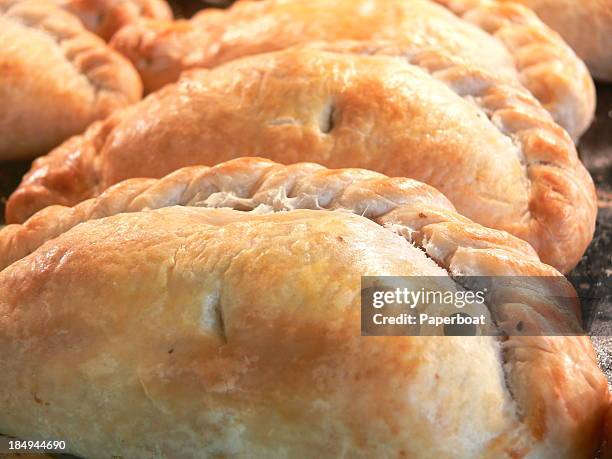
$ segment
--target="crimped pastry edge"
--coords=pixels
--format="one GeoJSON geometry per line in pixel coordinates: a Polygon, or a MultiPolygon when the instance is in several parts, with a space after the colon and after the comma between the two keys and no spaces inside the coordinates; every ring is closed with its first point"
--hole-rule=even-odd
{"type": "MultiPolygon", "coordinates": [[[[430,0],[449,10],[459,18],[468,22],[496,38],[506,47],[513,58],[520,80],[553,115],[555,119],[569,132],[573,139],[578,139],[592,122],[595,112],[595,86],[586,66],[558,34],[548,27],[530,9],[515,3],[498,4],[492,0],[430,0]]],[[[183,55],[181,39],[170,38],[174,29],[180,34],[198,33],[197,29],[190,33],[191,22],[184,20],[177,24],[161,21],[149,20],[124,28],[114,38],[111,44],[121,50],[135,62],[158,58],[160,54],[165,54],[165,61],[175,61],[178,67],[170,72],[176,80],[182,70],[203,66],[198,62],[197,53],[183,55]],[[165,39],[169,40],[168,49],[163,51],[165,39]]],[[[225,14],[223,10],[205,10],[205,15],[225,14]]],[[[249,1],[235,3],[229,9],[238,9],[249,1]]]]}
{"type": "Polygon", "coordinates": [[[115,33],[122,27],[141,18],[150,18],[160,20],[173,20],[173,15],[170,6],[163,0],[130,0],[126,1],[106,0],[96,0],[85,2],[74,0],[62,0],[58,3],[62,8],[79,17],[86,28],[106,41],[110,40],[115,33]]]}
{"type": "MultiPolygon", "coordinates": [[[[42,210],[22,225],[11,225],[0,231],[0,254],[7,253],[6,248],[21,249],[21,253],[12,257],[17,260],[83,222],[126,212],[140,212],[178,205],[213,207],[229,207],[253,211],[286,211],[300,207],[346,210],[369,218],[406,238],[452,275],[474,272],[477,267],[488,267],[478,275],[507,275],[560,276],[556,270],[540,262],[527,243],[501,231],[484,228],[455,213],[449,201],[432,187],[409,179],[395,179],[370,171],[355,169],[330,170],[312,163],[301,163],[285,166],[260,158],[240,158],[213,167],[199,166],[183,168],[161,179],[130,179],[111,187],[100,196],[81,203],[73,208],[54,206],[42,210]]],[[[607,392],[607,382],[597,366],[593,350],[587,337],[515,337],[502,340],[503,370],[521,422],[521,433],[530,432],[532,438],[517,437],[517,450],[542,444],[554,449],[556,442],[570,442],[570,448],[585,457],[595,448],[605,409],[602,394],[607,392]],[[555,391],[534,390],[530,380],[542,384],[542,377],[551,378],[551,371],[570,372],[555,391]],[[579,401],[575,400],[572,390],[582,393],[579,401]],[[563,363],[568,359],[574,363],[570,367],[563,363]],[[550,424],[559,431],[546,430],[550,424]],[[529,359],[525,359],[525,349],[529,349],[529,359]]],[[[5,258],[2,265],[11,270],[10,259],[5,258]]]]}
{"type": "Polygon", "coordinates": [[[597,211],[595,187],[590,175],[579,159],[575,146],[567,132],[553,121],[550,114],[524,88],[512,81],[498,77],[483,69],[472,66],[462,60],[434,49],[416,50],[386,41],[370,42],[341,41],[332,43],[320,42],[297,46],[327,50],[334,52],[400,57],[409,63],[427,71],[432,77],[442,82],[458,95],[477,106],[488,118],[501,134],[509,138],[518,148],[519,159],[525,168],[526,179],[530,184],[529,208],[525,211],[529,222],[511,232],[531,243],[544,261],[563,272],[569,272],[577,263],[593,238],[597,211]]]}
{"type": "Polygon", "coordinates": [[[534,12],[522,5],[513,2],[499,3],[492,0],[432,0],[444,6],[463,19],[479,27],[502,41],[514,58],[520,81],[541,103],[552,115],[556,122],[563,126],[575,141],[579,139],[593,121],[596,107],[596,95],[594,82],[585,64],[559,35],[540,20],[534,12]]]}
{"type": "MultiPolygon", "coordinates": [[[[377,172],[351,168],[334,170],[312,163],[300,163],[284,166],[263,158],[239,158],[213,166],[195,166],[182,168],[160,179],[137,178],[126,180],[110,187],[100,195],[82,202],[73,207],[55,205],[44,208],[22,224],[7,225],[0,233],[1,259],[0,268],[4,268],[35,250],[46,241],[58,236],[83,221],[105,217],[118,213],[139,211],[177,205],[202,205],[206,207],[234,207],[252,210],[259,206],[267,206],[276,211],[298,208],[329,208],[344,209],[390,225],[396,222],[382,218],[393,210],[401,211],[419,205],[437,208],[435,220],[466,223],[471,221],[456,213],[450,201],[433,187],[409,178],[390,178],[377,172]],[[371,199],[372,188],[378,186],[390,196],[380,197],[378,205],[384,205],[385,212],[377,214],[374,207],[362,207],[361,197],[371,199]],[[343,192],[350,185],[353,201],[332,203],[331,195],[324,197],[325,186],[334,186],[343,192]],[[293,196],[296,184],[304,187],[311,186],[311,194],[303,192],[301,197],[293,196]]],[[[529,244],[502,231],[490,230],[502,246],[494,245],[516,255],[520,255],[527,261],[539,261],[537,254],[529,244]]],[[[429,220],[425,217],[419,217],[422,221],[411,226],[411,231],[416,231],[429,220]]],[[[343,197],[341,193],[332,199],[343,197]]]]}
{"type": "Polygon", "coordinates": [[[96,109],[103,118],[117,108],[139,100],[142,95],[142,83],[131,63],[118,53],[107,47],[103,41],[87,31],[77,19],[51,2],[43,0],[30,0],[21,2],[14,0],[0,0],[0,14],[8,20],[17,22],[21,26],[42,32],[52,39],[62,51],[67,62],[71,64],[77,74],[84,75],[96,96],[96,109]],[[110,66],[112,70],[101,72],[101,66],[110,66]],[[71,46],[65,44],[70,41],[80,39],[71,46]]]}
{"type": "MultiPolygon", "coordinates": [[[[591,177],[579,160],[574,146],[569,136],[550,116],[525,89],[516,84],[433,49],[416,51],[411,47],[404,47],[387,42],[369,43],[347,41],[335,43],[316,43],[301,45],[271,54],[294,52],[311,48],[323,52],[345,52],[399,56],[408,60],[408,65],[416,65],[450,88],[461,97],[474,103],[501,133],[518,146],[526,171],[527,182],[530,186],[530,202],[523,221],[508,223],[514,225],[511,231],[534,246],[543,260],[564,272],[568,272],[580,259],[593,237],[597,210],[595,190],[591,177]]],[[[125,111],[116,113],[103,122],[94,124],[82,136],[74,137],[44,157],[38,159],[7,203],[6,220],[11,223],[22,222],[34,212],[45,206],[54,204],[73,205],[98,193],[99,176],[97,159],[107,135],[121,122],[123,113],[130,114],[129,106],[125,111]]],[[[173,89],[171,84],[150,97],[160,97],[173,89]]]]}

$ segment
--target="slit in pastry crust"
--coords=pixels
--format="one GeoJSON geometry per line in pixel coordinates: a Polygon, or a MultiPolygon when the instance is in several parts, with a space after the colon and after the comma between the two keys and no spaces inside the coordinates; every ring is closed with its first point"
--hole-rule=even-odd
{"type": "MultiPolygon", "coordinates": [[[[80,433],[69,443],[73,453],[95,458],[101,445],[119,455],[140,455],[153,446],[166,455],[267,453],[280,445],[292,456],[308,452],[355,457],[406,454],[413,458],[450,455],[454,457],[526,457],[587,458],[596,448],[606,408],[607,385],[587,337],[512,337],[499,342],[491,337],[359,337],[358,308],[346,308],[358,297],[359,275],[457,273],[476,275],[560,276],[558,272],[540,262],[532,248],[510,234],[482,227],[455,212],[446,197],[425,184],[358,169],[332,170],[306,163],[284,166],[259,158],[242,158],[212,167],[199,166],[181,169],[161,179],[130,179],[73,208],[54,206],[42,210],[23,225],[12,225],[0,231],[0,254],[4,254],[0,279],[0,354],[9,403],[21,403],[22,409],[0,413],[0,424],[6,433],[25,436],[80,433]],[[218,319],[201,321],[202,312],[219,314],[218,319]],[[46,365],[37,364],[48,352],[56,357],[46,365]],[[96,424],[83,423],[96,409],[96,424]],[[68,419],[64,409],[77,402],[68,419]],[[32,392],[43,405],[32,402],[32,392]]],[[[516,291],[510,302],[525,302],[526,315],[540,321],[539,307],[549,308],[548,319],[558,317],[555,304],[540,305],[516,291]]]]}
{"type": "Polygon", "coordinates": [[[518,78],[552,114],[555,120],[577,140],[591,123],[595,109],[595,88],[587,68],[566,43],[530,10],[518,4],[501,4],[487,0],[337,0],[332,3],[325,0],[277,0],[261,2],[240,1],[227,10],[206,9],[188,21],[165,21],[145,20],[126,26],[114,36],[112,45],[131,60],[141,74],[147,93],[177,80],[183,70],[195,68],[210,68],[240,57],[283,49],[301,43],[316,41],[358,40],[363,41],[391,40],[402,46],[435,47],[504,76],[518,78]]]}
{"type": "Polygon", "coordinates": [[[416,50],[387,43],[338,42],[334,44],[316,44],[238,60],[212,70],[193,71],[177,83],[89,128],[82,136],[76,137],[37,161],[7,203],[7,222],[22,222],[37,210],[52,204],[71,205],[98,194],[116,182],[132,177],[159,177],[184,166],[200,164],[211,165],[240,156],[265,156],[284,163],[311,161],[331,167],[362,167],[390,175],[412,177],[434,186],[447,195],[460,212],[486,226],[507,230],[531,243],[544,261],[566,272],[577,263],[592,238],[597,205],[592,180],[578,158],[570,137],[523,87],[435,50],[416,50]]]}

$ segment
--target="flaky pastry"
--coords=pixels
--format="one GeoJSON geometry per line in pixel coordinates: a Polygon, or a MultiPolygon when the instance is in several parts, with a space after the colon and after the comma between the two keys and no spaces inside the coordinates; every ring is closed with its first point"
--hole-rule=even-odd
{"type": "MultiPolygon", "coordinates": [[[[0,432],[25,438],[65,438],[70,452],[85,457],[273,457],[548,458],[590,458],[597,447],[605,413],[607,385],[587,336],[433,337],[362,337],[360,333],[360,275],[444,276],[473,275],[560,276],[524,242],[504,232],[484,228],[459,215],[438,191],[421,183],[362,170],[329,170],[314,164],[283,165],[248,157],[216,166],[184,168],[160,180],[132,178],[73,208],[50,206],[22,225],[11,225],[0,232],[0,368],[0,432]]],[[[522,319],[545,329],[569,326],[577,317],[554,303],[542,304],[516,290],[505,297],[510,311],[520,311],[522,319]]]]}
{"type": "Polygon", "coordinates": [[[59,8],[53,3],[42,0],[0,0],[0,108],[0,160],[15,159],[28,159],[47,152],[70,136],[81,132],[94,120],[104,118],[115,110],[141,99],[142,86],[138,74],[128,61],[110,48],[100,39],[86,30],[77,18],[59,8]]]}
{"type": "Polygon", "coordinates": [[[592,180],[577,157],[572,140],[524,88],[436,51],[415,53],[403,48],[401,59],[384,56],[398,52],[398,48],[350,43],[331,44],[335,52],[307,47],[244,58],[211,70],[201,70],[94,125],[81,136],[73,138],[46,156],[37,160],[7,204],[7,221],[21,222],[41,208],[53,204],[72,205],[98,194],[116,182],[133,177],[160,177],[180,167],[199,164],[212,165],[243,155],[261,156],[286,163],[313,161],[329,167],[361,167],[394,176],[412,177],[434,186],[447,195],[461,213],[489,227],[504,229],[532,243],[544,261],[566,272],[580,259],[594,232],[596,201],[592,180]]]}
{"type": "Polygon", "coordinates": [[[209,68],[243,56],[272,51],[308,41],[367,40],[392,39],[403,45],[437,47],[487,69],[521,81],[553,115],[554,119],[577,139],[592,121],[595,105],[594,85],[584,64],[558,35],[541,22],[533,12],[518,4],[501,4],[487,0],[430,1],[426,0],[311,0],[267,0],[261,2],[239,1],[228,10],[205,9],[189,21],[140,21],[124,28],[113,38],[112,45],[130,59],[139,70],[147,91],[151,91],[177,79],[183,70],[198,67],[209,68]],[[436,4],[443,3],[448,9],[436,4]]]}
{"type": "Polygon", "coordinates": [[[57,4],[78,17],[86,28],[105,40],[109,40],[117,30],[126,25],[134,22],[141,18],[147,18],[163,20],[172,20],[172,10],[164,0],[52,0],[57,4]]]}
{"type": "Polygon", "coordinates": [[[612,0],[511,0],[511,1],[523,4],[534,10],[543,21],[562,35],[580,57],[585,61],[593,75],[598,79],[612,82],[612,0]]]}

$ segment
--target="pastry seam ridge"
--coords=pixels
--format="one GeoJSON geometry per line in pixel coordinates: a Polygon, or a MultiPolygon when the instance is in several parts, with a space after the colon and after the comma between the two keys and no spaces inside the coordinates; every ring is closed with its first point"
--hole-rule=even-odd
{"type": "MultiPolygon", "coordinates": [[[[181,169],[161,179],[129,179],[110,188],[100,196],[83,202],[72,208],[53,206],[42,210],[22,225],[11,225],[0,232],[0,247],[27,247],[28,254],[82,222],[127,212],[131,213],[170,207],[176,205],[198,207],[212,199],[213,207],[236,203],[234,207],[246,206],[245,210],[266,206],[273,210],[284,211],[300,208],[322,208],[327,205],[330,210],[348,210],[367,218],[405,238],[453,278],[461,268],[461,261],[456,260],[457,250],[466,251],[478,262],[481,256],[498,259],[516,276],[528,271],[531,275],[559,275],[555,270],[541,263],[528,244],[502,231],[485,229],[454,212],[452,205],[441,193],[425,184],[408,179],[393,179],[378,173],[354,169],[330,170],[312,163],[302,163],[286,166],[261,158],[241,158],[212,167],[194,166],[181,169]],[[468,228],[466,233],[450,239],[450,248],[441,258],[428,252],[427,247],[436,243],[432,239],[437,231],[443,234],[453,231],[453,224],[468,228]],[[381,195],[384,199],[382,208],[374,208],[368,200],[381,201],[381,195]],[[507,258],[515,258],[519,262],[507,264],[507,258]],[[393,225],[401,225],[405,231],[398,231],[393,225]],[[315,199],[325,197],[325,203],[315,199]]],[[[539,337],[534,344],[532,338],[500,341],[500,365],[508,398],[517,419],[519,430],[531,431],[528,419],[532,410],[526,409],[519,393],[523,391],[520,376],[516,376],[511,353],[519,347],[532,347],[544,338],[539,337]]],[[[587,353],[584,357],[586,366],[576,371],[590,371],[586,361],[594,365],[587,353]]],[[[558,351],[565,352],[562,340],[556,347],[558,351]]]]}
{"type": "MultiPolygon", "coordinates": [[[[94,10],[96,16],[95,23],[98,29],[92,31],[106,41],[112,38],[112,36],[118,29],[105,30],[104,25],[105,16],[109,16],[111,21],[118,21],[123,26],[131,22],[123,22],[122,18],[130,16],[129,10],[134,7],[137,19],[145,18],[169,20],[174,19],[169,5],[163,0],[129,0],[113,4],[109,2],[101,7],[94,10]]],[[[73,14],[79,16],[79,6],[77,1],[75,8],[69,1],[66,8],[73,14]]]]}
{"type": "Polygon", "coordinates": [[[519,75],[519,79],[541,102],[551,113],[557,122],[564,120],[568,131],[574,140],[578,139],[588,128],[595,114],[596,96],[594,83],[586,66],[558,34],[541,21],[531,10],[517,3],[497,3],[490,0],[432,0],[448,9],[461,18],[474,24],[501,41],[514,58],[514,63],[519,75]],[[543,91],[541,83],[543,79],[539,76],[534,79],[530,72],[538,72],[546,66],[545,72],[555,75],[555,83],[563,86],[564,92],[560,94],[545,81],[543,91]],[[546,59],[536,58],[536,51],[544,49],[548,46],[552,48],[552,52],[546,52],[546,59]],[[477,20],[480,13],[487,19],[484,25],[477,20]],[[571,78],[561,74],[558,67],[562,68],[562,72],[571,72],[571,78]],[[562,107],[567,104],[567,98],[571,101],[571,110],[562,107]],[[517,28],[527,28],[533,35],[517,28]],[[551,102],[545,101],[553,95],[551,102]]]}
{"type": "MultiPolygon", "coordinates": [[[[77,75],[83,76],[87,81],[92,89],[97,103],[101,93],[110,93],[123,99],[124,103],[138,100],[143,92],[140,80],[131,64],[115,51],[111,49],[103,49],[106,45],[104,41],[90,32],[70,13],[55,7],[45,10],[45,14],[36,14],[28,15],[20,10],[14,12],[14,8],[25,8],[22,4],[9,0],[0,0],[0,15],[24,28],[38,31],[46,35],[61,49],[63,57],[70,65],[77,75]],[[104,72],[100,79],[94,75],[102,66],[122,67],[121,75],[125,76],[126,72],[133,74],[133,81],[123,82],[115,72],[104,72]],[[63,25],[67,33],[61,34],[44,24],[51,17],[63,25]],[[76,62],[80,55],[87,59],[93,58],[99,61],[94,65],[86,65],[84,69],[76,62]],[[73,40],[82,40],[68,49],[64,43],[73,40]],[[110,74],[112,77],[111,84],[106,83],[110,74]],[[76,23],[69,24],[74,21],[80,24],[77,31],[76,23]],[[106,53],[111,53],[115,59],[109,57],[106,53]]],[[[36,6],[36,0],[31,4],[36,6]]]]}
{"type": "MultiPolygon", "coordinates": [[[[445,57],[451,64],[440,68],[438,62],[433,62],[433,68],[429,68],[426,62],[410,63],[423,68],[465,100],[471,100],[479,108],[502,135],[510,139],[517,150],[519,160],[524,169],[527,188],[530,198],[525,212],[528,220],[540,222],[549,218],[546,214],[541,215],[531,204],[542,199],[542,191],[532,185],[541,182],[548,191],[549,187],[542,176],[532,174],[535,168],[557,168],[562,175],[557,174],[556,179],[567,184],[561,190],[558,186],[555,190],[565,201],[556,200],[555,205],[561,207],[575,207],[576,200],[582,201],[586,207],[594,207],[594,186],[586,170],[580,161],[572,140],[566,131],[554,122],[549,112],[539,105],[526,90],[518,85],[495,76],[484,70],[461,64],[450,57],[445,57]],[[484,84],[476,86],[476,90],[463,91],[454,86],[467,76],[471,79],[476,77],[484,84]],[[530,143],[540,141],[544,136],[549,138],[540,144],[540,148],[529,148],[530,143]],[[461,74],[453,81],[455,69],[467,69],[467,74],[461,74]],[[571,190],[578,190],[580,196],[572,195],[571,190]],[[546,155],[544,159],[538,157],[542,154],[546,155]],[[513,117],[519,117],[514,123],[513,117]],[[554,151],[559,148],[563,151],[554,151]],[[590,189],[590,193],[584,189],[590,189]]],[[[548,239],[558,240],[550,234],[559,235],[568,232],[560,225],[543,223],[542,227],[548,239]]],[[[577,224],[587,226],[588,241],[582,241],[585,249],[594,230],[594,211],[592,221],[583,222],[578,219],[577,224]]]]}
{"type": "MultiPolygon", "coordinates": [[[[37,212],[24,223],[9,225],[0,232],[0,246],[4,245],[4,258],[0,264],[0,269],[36,250],[43,242],[54,238],[81,222],[105,217],[122,212],[136,212],[175,205],[217,207],[240,207],[251,210],[263,205],[277,211],[285,211],[297,208],[314,208],[336,210],[350,210],[384,226],[394,224],[389,219],[401,209],[416,209],[426,203],[445,213],[438,221],[462,222],[480,228],[481,226],[456,213],[450,201],[434,188],[415,180],[404,178],[390,178],[382,174],[361,169],[330,169],[311,163],[299,163],[286,166],[261,158],[238,158],[213,167],[193,166],[180,169],[161,179],[129,179],[114,185],[97,197],[86,200],[73,207],[54,205],[37,212]],[[358,207],[359,202],[374,197],[377,203],[384,202],[385,211],[377,215],[370,202],[365,208],[358,207]],[[322,202],[323,186],[335,186],[333,197],[327,196],[326,202],[322,202]],[[284,176],[286,181],[267,189],[267,180],[280,180],[284,176]],[[246,179],[249,183],[248,193],[235,191],[246,179]],[[310,191],[295,197],[296,187],[309,187],[310,191]],[[382,191],[376,186],[388,188],[389,196],[381,196],[382,191]],[[223,180],[229,180],[230,190],[223,189],[223,180]],[[298,178],[292,181],[290,174],[298,174],[298,178]],[[231,174],[239,175],[233,184],[231,174]],[[287,194],[279,199],[278,192],[287,194]]],[[[493,244],[497,248],[505,247],[516,256],[519,252],[528,260],[539,260],[535,252],[528,243],[499,230],[491,230],[491,234],[500,235],[493,244]]]]}
{"type": "MultiPolygon", "coordinates": [[[[553,224],[547,224],[546,220],[551,218],[549,209],[540,215],[538,207],[531,204],[542,200],[542,194],[549,194],[551,189],[547,181],[548,175],[533,174],[535,168],[551,168],[558,169],[554,191],[562,200],[556,199],[553,204],[558,208],[579,208],[576,203],[584,202],[584,207],[593,209],[592,218],[582,220],[576,215],[576,224],[585,227],[585,239],[581,243],[585,249],[594,230],[595,220],[595,204],[594,186],[586,170],[579,159],[574,145],[568,133],[553,120],[551,116],[526,89],[517,84],[435,49],[418,50],[398,48],[387,41],[367,43],[352,41],[338,41],[336,45],[324,42],[313,44],[298,45],[298,47],[315,47],[324,50],[328,48],[333,52],[342,52],[343,46],[348,46],[349,52],[376,56],[378,52],[385,56],[394,56],[406,59],[407,63],[421,69],[446,86],[463,99],[471,103],[483,113],[500,134],[512,142],[525,174],[525,185],[530,197],[524,215],[530,220],[540,224],[544,234],[541,238],[556,241],[558,235],[565,236],[574,229],[566,230],[563,225],[556,224],[559,217],[568,214],[562,209],[552,217],[553,224]],[[533,186],[534,182],[543,185],[544,190],[533,186]],[[565,184],[561,189],[558,185],[559,181],[565,184]],[[391,52],[384,53],[389,47],[391,52]]],[[[552,202],[549,196],[546,200],[552,202]]]]}
{"type": "MultiPolygon", "coordinates": [[[[521,5],[499,5],[487,0],[430,0],[447,9],[449,13],[483,31],[495,39],[507,50],[514,60],[513,67],[519,78],[555,115],[555,119],[565,126],[575,140],[579,138],[589,125],[595,113],[595,87],[586,66],[562,39],[529,10],[521,5]]],[[[127,29],[114,37],[111,45],[122,50],[134,60],[146,60],[145,56],[151,57],[163,46],[172,27],[169,23],[150,22],[139,31],[127,29]]],[[[207,63],[200,65],[193,55],[177,53],[174,46],[168,46],[168,58],[179,64],[182,70],[199,66],[210,67],[207,63]]],[[[198,14],[181,27],[179,34],[202,33],[201,27],[193,26],[190,32],[185,31],[189,23],[198,21],[198,14]]],[[[216,15],[217,11],[211,13],[207,11],[201,16],[216,15]]],[[[240,7],[240,2],[233,7],[240,7]]]]}
{"type": "MultiPolygon", "coordinates": [[[[529,195],[524,221],[516,234],[532,243],[540,253],[550,254],[549,260],[564,271],[569,270],[576,263],[591,239],[595,223],[594,184],[578,158],[574,145],[566,131],[554,122],[548,112],[537,103],[527,90],[518,85],[437,51],[427,50],[411,54],[405,52],[400,56],[408,59],[407,65],[412,65],[430,74],[433,79],[439,81],[464,100],[471,101],[473,106],[480,111],[503,137],[509,139],[525,173],[524,185],[529,195]],[[572,243],[574,250],[558,249],[559,241],[580,238],[572,243]],[[541,201],[549,206],[537,205],[541,201]]],[[[7,221],[24,221],[30,209],[18,208],[24,205],[57,204],[73,205],[79,200],[93,196],[97,190],[89,189],[77,197],[61,183],[65,174],[74,178],[81,188],[93,188],[100,178],[98,159],[108,134],[129,115],[131,110],[127,107],[77,138],[83,144],[79,158],[72,158],[76,146],[66,143],[35,163],[7,204],[7,221]],[[41,175],[36,172],[45,168],[53,172],[41,175]]],[[[334,49],[331,43],[323,45],[320,51],[342,52],[334,49]]],[[[168,86],[152,97],[160,97],[175,86],[168,86]]],[[[353,42],[365,47],[365,55],[372,43],[353,42]]],[[[307,43],[296,48],[309,48],[307,43]]]]}

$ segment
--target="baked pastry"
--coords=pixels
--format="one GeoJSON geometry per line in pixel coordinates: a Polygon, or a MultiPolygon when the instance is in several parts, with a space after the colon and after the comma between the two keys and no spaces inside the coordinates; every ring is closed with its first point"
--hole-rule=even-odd
{"type": "MultiPolygon", "coordinates": [[[[310,161],[333,167],[362,167],[394,176],[412,177],[433,185],[448,196],[460,212],[486,226],[504,229],[532,243],[544,261],[566,272],[579,260],[593,235],[597,202],[591,178],[578,159],[572,140],[525,89],[435,51],[414,53],[404,47],[402,59],[386,57],[388,47],[337,42],[333,53],[316,48],[297,48],[238,60],[214,69],[194,71],[175,86],[169,86],[88,129],[82,136],[73,138],[47,156],[37,160],[7,204],[6,215],[8,222],[21,222],[41,208],[53,204],[72,205],[96,195],[113,184],[130,177],[160,177],[185,165],[213,165],[242,155],[261,156],[287,163],[310,161]],[[359,51],[377,56],[355,54],[359,51]]],[[[399,50],[391,46],[389,54],[399,50]]]]}
{"type": "Polygon", "coordinates": [[[576,139],[591,123],[595,107],[594,85],[586,68],[561,38],[542,23],[533,12],[520,5],[503,5],[487,0],[456,0],[452,2],[420,0],[339,0],[332,2],[324,0],[270,0],[260,2],[240,1],[228,10],[205,9],[189,21],[140,21],[121,30],[112,40],[112,46],[130,58],[141,74],[147,91],[151,91],[177,79],[182,70],[197,67],[212,67],[243,56],[272,51],[308,41],[363,40],[392,39],[403,45],[436,46],[488,69],[520,80],[553,115],[554,119],[576,139]],[[434,3],[451,3],[448,7],[463,19],[434,3]]]}
{"type": "Polygon", "coordinates": [[[171,20],[173,16],[170,8],[164,0],[52,0],[57,4],[78,17],[86,28],[105,40],[109,40],[115,32],[125,25],[136,21],[140,18],[147,18],[163,20],[171,20]]]}
{"type": "MultiPolygon", "coordinates": [[[[279,165],[260,159],[239,159],[212,168],[193,167],[180,170],[160,180],[134,179],[116,185],[98,197],[71,208],[56,206],[44,209],[25,224],[9,226],[0,233],[0,247],[29,247],[7,260],[3,249],[0,281],[0,430],[19,437],[65,438],[71,453],[86,457],[204,457],[317,457],[590,458],[598,445],[605,409],[606,380],[597,366],[588,336],[439,337],[362,337],[360,330],[360,275],[470,275],[560,276],[554,269],[541,263],[529,245],[503,232],[486,229],[455,213],[447,199],[434,189],[409,179],[392,179],[366,170],[328,170],[314,164],[279,165]]],[[[511,289],[500,307],[538,331],[571,329],[577,318],[560,304],[540,302],[537,293],[511,289]]]]}
{"type": "Polygon", "coordinates": [[[540,18],[552,28],[561,34],[565,40],[569,43],[578,55],[584,60],[595,77],[605,81],[612,81],[612,52],[610,44],[612,40],[612,2],[608,0],[510,0],[515,2],[524,4],[536,12],[540,18]]]}
{"type": "Polygon", "coordinates": [[[78,19],[49,2],[38,0],[0,0],[0,107],[0,160],[31,158],[47,152],[70,136],[82,132],[92,121],[105,117],[115,110],[141,99],[142,85],[136,71],[127,60],[111,49],[100,39],[84,29],[78,19]]]}

